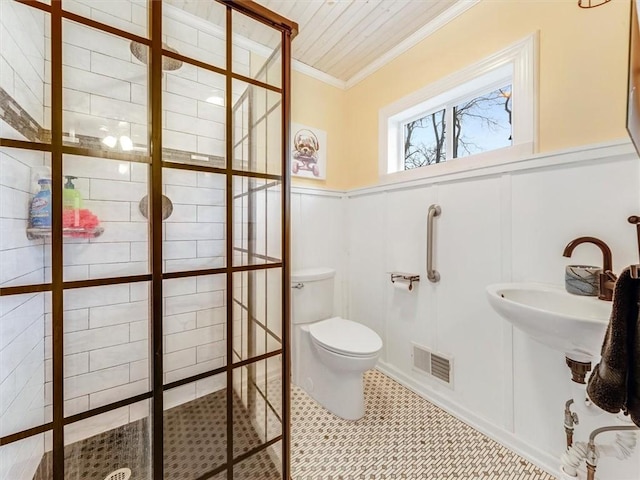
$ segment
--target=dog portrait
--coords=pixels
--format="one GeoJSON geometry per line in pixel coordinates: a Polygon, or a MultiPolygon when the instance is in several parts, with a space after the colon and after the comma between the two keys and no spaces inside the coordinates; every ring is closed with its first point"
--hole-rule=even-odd
{"type": "Polygon", "coordinates": [[[296,124],[292,124],[291,136],[292,142],[291,171],[294,176],[304,177],[318,179],[326,179],[326,132],[315,128],[296,124]]]}

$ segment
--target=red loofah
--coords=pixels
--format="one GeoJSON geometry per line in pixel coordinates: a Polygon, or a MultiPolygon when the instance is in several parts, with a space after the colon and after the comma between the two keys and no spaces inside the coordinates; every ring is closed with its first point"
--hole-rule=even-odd
{"type": "Polygon", "coordinates": [[[88,229],[93,229],[99,225],[99,221],[97,217],[90,212],[90,210],[84,209],[80,209],[80,224],[83,228],[88,229]]]}
{"type": "Polygon", "coordinates": [[[63,212],[63,228],[74,229],[82,229],[86,231],[82,232],[71,232],[71,237],[79,238],[92,237],[94,233],[91,233],[100,223],[98,218],[87,209],[82,209],[78,210],[72,209],[65,209],[63,212]]]}

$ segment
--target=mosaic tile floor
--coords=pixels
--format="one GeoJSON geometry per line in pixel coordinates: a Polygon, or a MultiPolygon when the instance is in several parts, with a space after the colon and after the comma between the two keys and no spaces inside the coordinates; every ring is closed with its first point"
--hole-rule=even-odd
{"type": "Polygon", "coordinates": [[[422,398],[378,371],[372,370],[365,374],[366,413],[364,417],[356,422],[346,421],[332,415],[294,385],[292,393],[292,437],[291,456],[293,480],[388,480],[392,479],[465,480],[554,480],[550,476],[525,460],[422,398]]]}
{"type": "MultiPolygon", "coordinates": [[[[292,386],[292,480],[389,480],[393,479],[464,480],[555,480],[551,476],[376,370],[365,373],[366,415],[357,422],[346,421],[332,415],[297,387],[292,386]]],[[[222,390],[166,411],[165,416],[165,478],[173,480],[194,480],[224,463],[226,450],[226,391],[222,390]]],[[[146,418],[68,446],[65,450],[66,480],[103,480],[109,473],[125,465],[134,471],[130,480],[147,480],[149,476],[148,460],[150,453],[146,418]]],[[[265,450],[234,466],[234,480],[278,480],[281,475],[265,450]]],[[[246,411],[237,403],[235,411],[239,413],[234,419],[236,456],[261,443],[246,411]]],[[[33,480],[51,480],[42,467],[33,480]]],[[[227,475],[224,471],[210,478],[214,480],[225,480],[227,475]]],[[[47,465],[49,460],[45,454],[41,466],[47,465]]],[[[266,420],[268,430],[271,419],[258,419],[260,423],[266,420]]],[[[276,388],[279,382],[273,382],[269,389],[276,388]]]]}
{"type": "MultiPolygon", "coordinates": [[[[165,478],[172,480],[196,480],[225,463],[226,459],[226,390],[222,390],[165,411],[164,426],[165,478]]],[[[150,437],[147,419],[143,419],[69,445],[65,449],[65,480],[104,480],[109,473],[124,467],[132,469],[131,480],[146,480],[150,478],[150,437]]],[[[234,480],[279,480],[281,475],[265,450],[235,465],[234,470],[234,480]]],[[[251,423],[251,417],[236,398],[234,405],[234,457],[243,453],[262,443],[251,423]]],[[[50,480],[51,474],[48,468],[51,453],[44,456],[40,466],[33,480],[50,480]]],[[[226,470],[208,478],[215,480],[226,480],[226,470]]]]}

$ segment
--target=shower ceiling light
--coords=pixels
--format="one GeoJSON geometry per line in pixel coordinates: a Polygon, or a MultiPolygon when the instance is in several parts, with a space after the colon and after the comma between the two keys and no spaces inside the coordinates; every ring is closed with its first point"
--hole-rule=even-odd
{"type": "Polygon", "coordinates": [[[131,151],[133,148],[133,143],[130,137],[126,136],[121,136],[120,139],[120,144],[123,151],[131,151]]]}
{"type": "Polygon", "coordinates": [[[220,95],[212,95],[206,99],[206,102],[219,106],[224,106],[225,102],[224,103],[224,98],[220,95]]]}
{"type": "Polygon", "coordinates": [[[117,138],[113,136],[109,135],[102,140],[102,143],[106,145],[106,146],[110,148],[114,148],[116,146],[117,142],[117,138]]]}

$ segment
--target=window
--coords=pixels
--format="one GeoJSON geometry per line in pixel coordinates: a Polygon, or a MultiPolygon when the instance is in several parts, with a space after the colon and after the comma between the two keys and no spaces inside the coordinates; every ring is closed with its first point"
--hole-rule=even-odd
{"type": "Polygon", "coordinates": [[[466,169],[508,161],[533,151],[535,134],[534,81],[534,35],[480,62],[426,87],[382,109],[380,113],[380,171],[382,175],[395,174],[409,170],[414,171],[403,175],[426,176],[436,171],[440,174],[455,170],[466,169]],[[452,160],[460,160],[450,167],[444,166],[452,160]],[[422,167],[443,164],[437,169],[422,167]]]}
{"type": "Polygon", "coordinates": [[[404,170],[442,162],[446,160],[446,145],[444,141],[446,132],[446,121],[445,119],[446,109],[442,109],[406,123],[404,125],[403,153],[404,153],[404,170]]]}
{"type": "Polygon", "coordinates": [[[509,84],[446,106],[442,109],[432,112],[413,120],[403,122],[403,139],[401,144],[404,170],[440,163],[452,158],[458,158],[513,145],[511,124],[512,112],[512,85],[509,84]],[[452,142],[447,141],[453,130],[452,142]],[[447,143],[451,144],[453,148],[447,149],[447,143]]]}
{"type": "Polygon", "coordinates": [[[512,145],[512,130],[511,126],[512,112],[512,85],[509,84],[473,98],[458,105],[453,109],[454,127],[454,146],[453,159],[473,154],[505,147],[512,145]]]}

